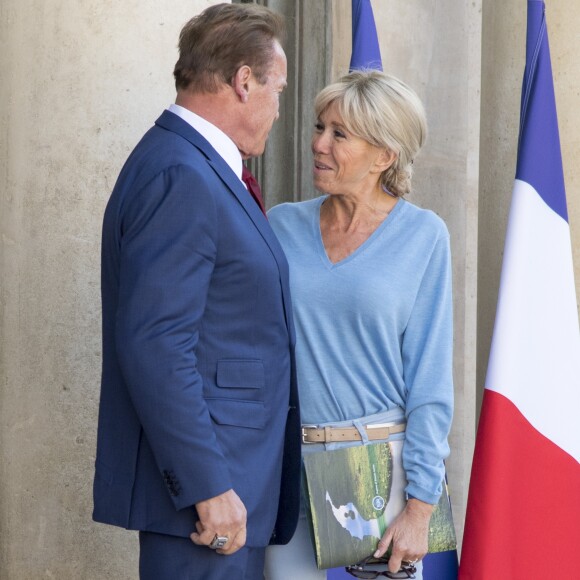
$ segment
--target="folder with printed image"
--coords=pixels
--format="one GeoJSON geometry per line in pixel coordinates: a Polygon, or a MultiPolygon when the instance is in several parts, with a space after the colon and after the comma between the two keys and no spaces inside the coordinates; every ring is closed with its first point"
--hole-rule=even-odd
{"type": "MultiPolygon", "coordinates": [[[[344,448],[332,451],[305,453],[304,458],[307,504],[318,569],[324,569],[350,565],[367,557],[375,551],[379,540],[388,526],[406,505],[402,485],[394,485],[401,493],[391,493],[394,478],[399,476],[393,468],[393,456],[400,452],[401,441],[392,443],[377,443],[344,448]]],[[[429,552],[440,552],[456,549],[457,545],[446,482],[443,482],[443,492],[430,520],[429,533],[429,552]]]]}

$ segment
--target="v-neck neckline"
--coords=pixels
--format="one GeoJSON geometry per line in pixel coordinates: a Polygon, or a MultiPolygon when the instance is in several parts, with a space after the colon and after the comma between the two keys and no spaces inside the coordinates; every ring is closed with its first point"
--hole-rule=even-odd
{"type": "Polygon", "coordinates": [[[351,261],[366,250],[369,246],[373,244],[374,240],[379,237],[387,225],[400,210],[405,201],[403,198],[399,198],[393,208],[380,224],[363,243],[359,246],[349,255],[335,263],[330,260],[323,242],[320,224],[320,214],[322,205],[329,195],[321,196],[317,207],[317,211],[313,212],[313,226],[319,254],[322,260],[328,269],[335,269],[351,261]]]}

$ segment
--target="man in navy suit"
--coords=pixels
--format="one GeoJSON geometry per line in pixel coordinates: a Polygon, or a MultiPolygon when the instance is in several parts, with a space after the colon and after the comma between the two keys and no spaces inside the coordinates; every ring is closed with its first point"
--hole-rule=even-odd
{"type": "Polygon", "coordinates": [[[140,531],[140,578],[150,580],[212,579],[262,579],[265,545],[288,542],[298,519],[300,465],[299,414],[294,371],[294,335],[286,259],[262,211],[241,180],[243,159],[262,154],[270,128],[278,117],[279,96],[286,84],[286,58],[280,42],[284,27],[279,16],[265,8],[249,4],[221,4],[209,8],[186,24],[180,35],[180,55],[174,71],[178,97],[137,145],[121,172],[105,212],[102,247],[103,366],[94,490],[94,520],[140,531]]]}

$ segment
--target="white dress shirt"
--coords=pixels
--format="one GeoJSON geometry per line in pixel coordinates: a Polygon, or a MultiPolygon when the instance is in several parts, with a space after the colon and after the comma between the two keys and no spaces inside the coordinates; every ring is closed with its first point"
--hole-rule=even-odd
{"type": "Polygon", "coordinates": [[[230,167],[242,182],[242,157],[236,145],[224,132],[208,121],[189,110],[177,104],[171,104],[168,108],[169,111],[175,114],[184,120],[203,136],[230,167]]]}

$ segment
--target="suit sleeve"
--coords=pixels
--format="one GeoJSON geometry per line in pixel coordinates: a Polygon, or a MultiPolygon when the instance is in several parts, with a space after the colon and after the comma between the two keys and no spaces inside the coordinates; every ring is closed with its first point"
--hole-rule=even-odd
{"type": "Polygon", "coordinates": [[[220,494],[233,487],[226,460],[220,449],[203,395],[202,379],[198,370],[196,352],[211,278],[215,262],[219,224],[214,198],[204,175],[189,167],[175,166],[159,174],[134,197],[121,212],[119,303],[116,318],[116,340],[118,359],[133,403],[161,473],[170,473],[176,487],[172,499],[177,510],[220,494]]]}

